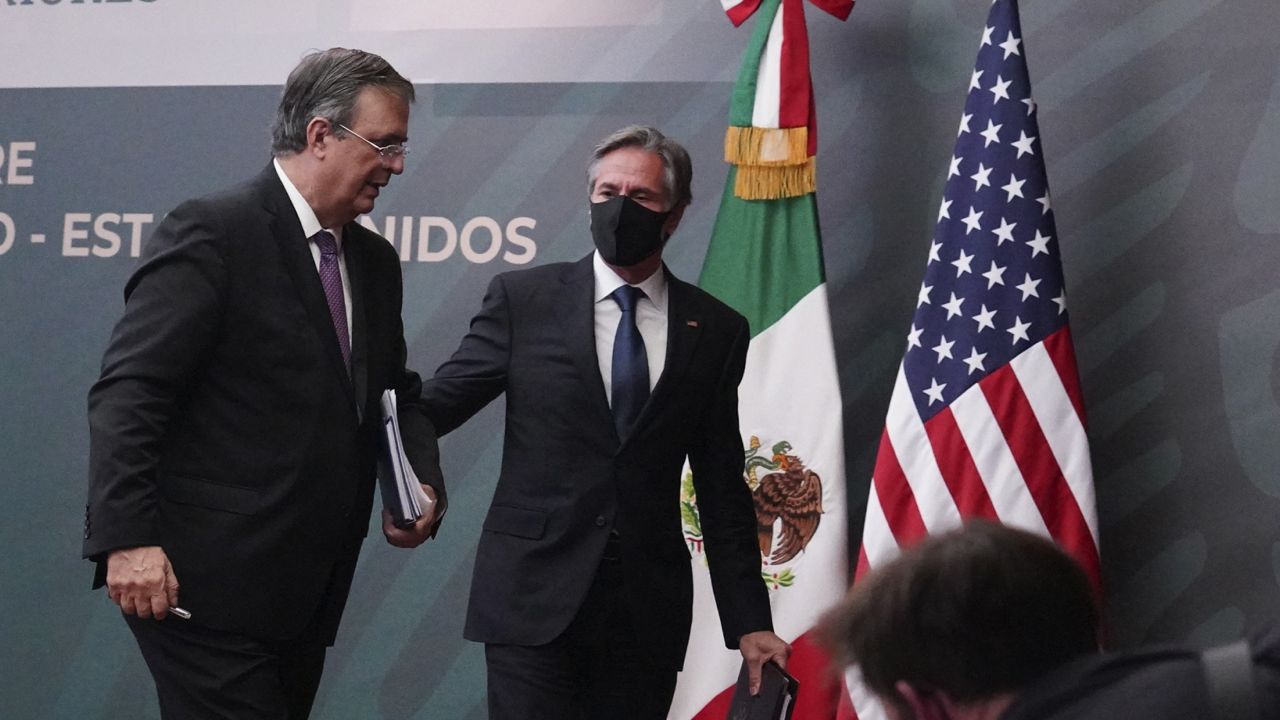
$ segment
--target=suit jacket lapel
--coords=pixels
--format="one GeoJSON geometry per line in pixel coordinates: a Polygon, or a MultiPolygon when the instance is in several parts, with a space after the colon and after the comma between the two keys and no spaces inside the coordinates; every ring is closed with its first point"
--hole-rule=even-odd
{"type": "Polygon", "coordinates": [[[310,324],[317,334],[328,358],[327,362],[350,397],[354,407],[355,398],[350,378],[344,365],[325,294],[311,253],[308,239],[304,235],[300,223],[286,192],[275,173],[274,167],[269,165],[259,178],[265,197],[264,207],[273,216],[270,230],[279,248],[283,262],[304,307],[310,324]]]}
{"type": "Polygon", "coordinates": [[[362,413],[367,403],[368,361],[367,313],[365,288],[368,281],[368,273],[363,252],[363,247],[352,229],[354,223],[350,223],[344,230],[344,256],[352,293],[351,362],[351,380],[358,413],[362,413]]]}
{"type": "Polygon", "coordinates": [[[566,308],[559,316],[566,346],[587,392],[590,403],[599,416],[597,422],[606,423],[608,427],[613,427],[613,419],[600,371],[595,342],[594,292],[595,286],[591,255],[569,266],[560,277],[562,298],[556,307],[566,308]]]}
{"type": "Polygon", "coordinates": [[[663,271],[667,273],[668,284],[667,333],[667,350],[662,373],[639,417],[632,431],[641,427],[655,415],[661,412],[674,388],[678,386],[691,361],[699,339],[702,319],[691,306],[692,294],[689,286],[672,275],[664,266],[663,271]]]}

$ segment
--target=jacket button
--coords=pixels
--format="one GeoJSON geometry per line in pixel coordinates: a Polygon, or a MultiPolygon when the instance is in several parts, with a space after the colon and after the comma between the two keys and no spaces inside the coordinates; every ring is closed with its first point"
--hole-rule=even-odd
{"type": "Polygon", "coordinates": [[[604,527],[607,522],[605,516],[598,516],[595,520],[595,524],[599,527],[604,527]]]}

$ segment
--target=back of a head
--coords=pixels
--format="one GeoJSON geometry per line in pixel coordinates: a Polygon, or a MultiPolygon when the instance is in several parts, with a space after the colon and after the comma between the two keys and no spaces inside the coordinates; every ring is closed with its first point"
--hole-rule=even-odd
{"type": "Polygon", "coordinates": [[[925,539],[888,564],[862,578],[851,593],[825,620],[827,638],[842,662],[859,664],[867,688],[886,699],[901,701],[894,687],[901,680],[922,691],[943,691],[956,701],[969,702],[1016,690],[1069,660],[1097,651],[1098,610],[1092,585],[1078,564],[1051,542],[1026,532],[978,520],[961,529],[925,539]]]}

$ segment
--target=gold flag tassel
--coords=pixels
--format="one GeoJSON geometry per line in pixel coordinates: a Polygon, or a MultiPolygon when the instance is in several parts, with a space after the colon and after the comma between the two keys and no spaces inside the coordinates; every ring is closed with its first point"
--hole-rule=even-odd
{"type": "Polygon", "coordinates": [[[725,159],[738,167],[734,193],[741,198],[751,200],[764,200],[798,196],[814,192],[816,188],[816,176],[814,159],[808,155],[808,133],[806,127],[782,128],[770,128],[730,126],[725,135],[725,159]]]}
{"type": "Polygon", "coordinates": [[[810,157],[800,164],[794,165],[739,165],[735,181],[734,194],[740,198],[750,200],[769,200],[800,196],[816,192],[816,167],[814,158],[810,157]]]}
{"type": "Polygon", "coordinates": [[[730,126],[725,135],[725,158],[727,162],[739,165],[800,165],[808,159],[808,133],[806,127],[783,128],[766,128],[730,126]]]}

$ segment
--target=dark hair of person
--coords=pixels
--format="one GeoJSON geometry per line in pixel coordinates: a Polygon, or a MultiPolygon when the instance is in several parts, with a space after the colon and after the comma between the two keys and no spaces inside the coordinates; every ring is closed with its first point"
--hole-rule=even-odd
{"type": "Polygon", "coordinates": [[[894,687],[901,680],[923,693],[943,691],[957,702],[970,702],[1015,690],[1074,658],[1098,651],[1099,614],[1093,586],[1080,566],[1052,542],[1033,534],[986,521],[972,521],[961,529],[927,538],[858,581],[848,596],[823,619],[822,635],[842,665],[858,664],[867,688],[903,708],[904,701],[894,687]]]}
{"type": "Polygon", "coordinates": [[[600,161],[605,155],[626,147],[634,147],[658,155],[664,166],[664,188],[668,210],[690,202],[692,198],[691,191],[692,166],[690,157],[685,148],[653,127],[637,125],[632,125],[616,131],[600,141],[594,149],[587,169],[589,194],[593,193],[600,161]]]}
{"type": "Polygon", "coordinates": [[[307,142],[307,125],[318,116],[332,122],[334,135],[347,136],[338,124],[351,126],[356,103],[361,92],[368,87],[380,88],[410,104],[416,99],[413,85],[380,56],[360,50],[341,48],[332,48],[307,54],[290,74],[286,82],[271,130],[273,156],[284,156],[303,151],[307,142]]]}

